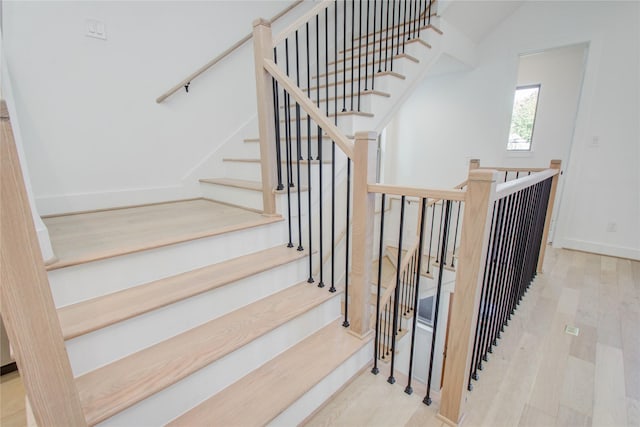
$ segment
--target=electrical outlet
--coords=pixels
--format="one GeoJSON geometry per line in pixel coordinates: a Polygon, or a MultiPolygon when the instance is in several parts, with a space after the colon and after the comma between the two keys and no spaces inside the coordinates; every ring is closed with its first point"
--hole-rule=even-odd
{"type": "Polygon", "coordinates": [[[615,222],[609,222],[608,224],[607,222],[606,231],[609,232],[617,232],[617,223],[615,222]]]}
{"type": "Polygon", "coordinates": [[[85,19],[85,36],[105,40],[106,40],[106,28],[104,22],[99,21],[91,19],[85,19]]]}

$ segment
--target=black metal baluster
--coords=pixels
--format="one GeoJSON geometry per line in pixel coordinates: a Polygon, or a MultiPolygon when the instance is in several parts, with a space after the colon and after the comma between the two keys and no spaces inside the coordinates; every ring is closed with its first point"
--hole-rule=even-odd
{"type": "Polygon", "coordinates": [[[432,248],[433,234],[434,224],[435,212],[435,208],[436,204],[434,200],[432,203],[432,208],[431,225],[429,241],[428,258],[427,269],[426,273],[430,275],[431,257],[432,248]]]}
{"type": "Polygon", "coordinates": [[[434,0],[426,0],[429,1],[428,10],[427,20],[427,24],[430,25],[431,19],[431,13],[432,5],[434,0]]]}
{"type": "MultiPolygon", "coordinates": [[[[364,92],[368,91],[368,55],[369,49],[368,51],[369,41],[369,24],[370,8],[369,10],[370,4],[370,0],[367,0],[366,19],[366,39],[365,44],[366,42],[365,49],[365,85],[364,92]]],[[[359,96],[358,109],[360,111],[360,98],[359,96]]],[[[359,43],[361,41],[359,38],[359,43]]],[[[360,47],[359,51],[362,49],[360,47]]],[[[375,32],[374,35],[375,38],[375,32]]],[[[375,46],[375,40],[374,43],[375,46]]],[[[375,59],[375,53],[374,56],[375,59]]]]}
{"type": "Polygon", "coordinates": [[[391,53],[390,66],[389,70],[393,72],[393,62],[394,56],[393,52],[394,46],[394,39],[395,25],[396,1],[392,0],[393,6],[392,14],[391,35],[391,53]]]}
{"type": "MultiPolygon", "coordinates": [[[[346,77],[347,61],[346,44],[347,34],[346,30],[347,14],[347,4],[346,0],[343,3],[343,55],[344,59],[343,66],[343,106],[342,111],[346,113],[346,77]]],[[[336,73],[336,81],[337,79],[337,71],[336,73]]]]}
{"type": "MultiPolygon", "coordinates": [[[[276,162],[277,178],[278,182],[276,188],[278,191],[283,189],[282,178],[281,155],[280,126],[280,117],[279,110],[280,112],[279,97],[279,86],[277,80],[274,78],[272,78],[272,82],[274,95],[274,122],[275,128],[276,162]]],[[[274,61],[277,65],[277,48],[274,47],[274,61]]]]}
{"type": "MultiPolygon", "coordinates": [[[[313,232],[312,223],[312,188],[311,181],[312,177],[311,166],[311,162],[313,158],[311,151],[311,117],[307,113],[307,184],[308,206],[308,238],[309,260],[309,276],[307,280],[308,283],[314,283],[313,272],[313,263],[312,259],[313,253],[313,243],[312,236],[313,232]]],[[[307,21],[306,26],[306,54],[307,76],[307,94],[309,99],[311,99],[310,57],[310,41],[309,24],[307,21]]]]}
{"type": "MultiPolygon", "coordinates": [[[[434,315],[433,320],[433,326],[431,347],[427,383],[427,390],[426,395],[422,402],[429,406],[432,402],[430,397],[431,385],[436,339],[438,330],[437,325],[438,325],[439,309],[441,294],[443,275],[443,269],[439,268],[438,277],[434,315]]],[[[449,225],[451,200],[446,200],[444,208],[445,210],[445,220],[443,235],[443,244],[441,250],[441,259],[443,259],[447,250],[447,237],[449,225]]]]}
{"type": "Polygon", "coordinates": [[[500,202],[495,202],[496,216],[494,221],[494,225],[492,230],[493,236],[491,248],[487,255],[487,261],[488,269],[485,278],[488,288],[487,298],[485,304],[483,316],[483,329],[480,341],[480,353],[482,357],[478,361],[478,369],[482,370],[482,361],[488,361],[487,350],[487,338],[490,320],[491,310],[491,305],[493,300],[494,288],[492,278],[495,265],[493,261],[496,253],[497,253],[497,243],[499,240],[499,236],[497,233],[498,226],[502,214],[500,202]]]}
{"type": "Polygon", "coordinates": [[[405,40],[407,39],[407,0],[406,0],[402,3],[404,3],[404,16],[402,26],[402,53],[404,53],[405,40]]]}
{"type": "Polygon", "coordinates": [[[450,266],[455,269],[455,257],[458,231],[460,220],[461,201],[458,201],[458,205],[456,223],[452,252],[452,254],[450,266]]]}
{"type": "Polygon", "coordinates": [[[501,233],[501,226],[503,221],[504,211],[504,204],[502,199],[496,202],[498,205],[498,215],[496,221],[494,241],[494,246],[491,257],[489,280],[490,291],[489,304],[487,316],[487,325],[483,342],[484,355],[483,360],[488,362],[488,357],[487,353],[492,353],[492,344],[491,342],[492,326],[494,322],[496,297],[498,290],[498,285],[496,282],[496,277],[498,268],[497,261],[500,249],[501,233]]]}
{"type": "MultiPolygon", "coordinates": [[[[336,147],[335,141],[332,141],[332,159],[331,163],[332,183],[332,222],[331,239],[332,243],[331,270],[331,286],[329,290],[331,292],[336,292],[335,283],[335,230],[336,208],[335,200],[336,192],[336,162],[335,153],[336,147]]],[[[338,51],[337,30],[338,20],[337,16],[338,10],[337,0],[334,4],[334,62],[337,66],[338,61],[337,58],[338,51]]],[[[334,122],[337,126],[337,83],[334,86],[334,122]]],[[[327,32],[329,30],[327,26],[327,32]]]]}
{"type": "Polygon", "coordinates": [[[351,159],[347,158],[347,182],[346,211],[345,236],[346,240],[345,251],[345,318],[343,323],[343,327],[349,327],[348,314],[348,296],[349,274],[349,259],[350,235],[349,231],[350,221],[350,200],[351,190],[350,186],[351,172],[351,159]]]}
{"type": "MultiPolygon", "coordinates": [[[[299,252],[304,250],[302,243],[302,220],[301,207],[302,203],[301,196],[301,177],[300,160],[303,159],[301,151],[301,111],[300,104],[296,101],[296,138],[297,158],[296,162],[297,182],[297,196],[298,218],[298,230],[299,244],[297,248],[299,252]]],[[[296,29],[295,34],[295,43],[296,65],[296,83],[299,88],[300,86],[299,54],[299,39],[298,32],[296,29]]]]}
{"type": "MultiPolygon", "coordinates": [[[[290,106],[290,99],[289,94],[283,87],[283,95],[285,103],[284,114],[285,112],[285,121],[284,125],[285,129],[285,136],[286,140],[285,143],[287,179],[287,198],[288,220],[288,236],[289,238],[287,247],[294,247],[292,240],[291,205],[291,194],[290,189],[292,185],[292,171],[290,167],[291,157],[291,145],[290,106]]],[[[289,77],[289,64],[288,41],[288,37],[285,41],[285,57],[286,73],[289,77]]]]}
{"type": "MultiPolygon", "coordinates": [[[[409,28],[408,29],[408,34],[405,34],[405,39],[407,40],[411,40],[412,36],[412,26],[413,22],[412,18],[413,10],[413,0],[409,0],[409,5],[408,22],[405,18],[405,21],[409,28]]],[[[405,8],[406,10],[406,5],[405,8]]]]}
{"type": "Polygon", "coordinates": [[[401,198],[401,209],[399,227],[398,254],[397,258],[396,285],[394,291],[393,321],[391,349],[391,360],[390,375],[387,380],[391,384],[395,384],[394,372],[396,341],[396,332],[398,329],[398,309],[400,285],[400,273],[402,250],[405,203],[405,198],[404,194],[401,198]]]}
{"type": "MultiPolygon", "coordinates": [[[[375,0],[373,2],[373,29],[372,52],[372,56],[371,79],[371,90],[375,90],[375,70],[376,56],[375,52],[376,46],[376,36],[377,32],[376,21],[377,23],[376,14],[376,9],[377,1],[375,0]]],[[[383,0],[381,0],[381,5],[382,3],[383,0]]],[[[367,39],[368,41],[368,34],[367,39]]],[[[382,35],[379,36],[382,37],[382,35]]]]}
{"type": "Polygon", "coordinates": [[[380,310],[381,288],[382,273],[384,238],[384,224],[385,208],[384,210],[386,195],[384,192],[381,196],[381,207],[380,230],[379,242],[378,263],[377,282],[376,305],[376,318],[374,344],[374,364],[371,372],[376,375],[379,373],[378,364],[380,333],[380,310]]]}
{"type": "MultiPolygon", "coordinates": [[[[323,161],[322,154],[322,148],[323,140],[321,127],[318,124],[317,129],[318,155],[317,158],[319,165],[318,169],[319,177],[319,262],[319,279],[318,288],[324,288],[324,265],[323,242],[324,238],[323,229],[323,171],[322,163],[323,161]]],[[[317,106],[320,110],[320,65],[319,20],[319,15],[316,15],[316,64],[317,86],[317,106]]],[[[312,191],[309,187],[308,192],[312,191]]],[[[325,65],[327,60],[325,56],[325,65]]]]}
{"type": "MultiPolygon", "coordinates": [[[[385,48],[385,63],[384,70],[387,71],[388,67],[388,53],[389,31],[389,16],[390,2],[391,1],[387,0],[386,17],[386,27],[385,48]]],[[[382,37],[381,35],[380,45],[382,46],[382,37]]],[[[378,72],[381,72],[381,69],[379,69],[378,72]]],[[[381,49],[381,53],[382,55],[382,51],[381,49]]]]}
{"type": "Polygon", "coordinates": [[[405,29],[406,23],[406,0],[399,0],[398,17],[398,37],[396,47],[396,55],[400,54],[400,45],[402,42],[402,51],[404,54],[404,35],[406,28],[405,29]],[[404,4],[404,20],[403,17],[403,2],[404,4]]]}
{"type": "Polygon", "coordinates": [[[355,86],[354,83],[355,61],[354,39],[355,19],[355,0],[352,3],[352,7],[351,11],[352,15],[351,28],[351,83],[351,102],[350,111],[354,111],[354,90],[355,86]]]}
{"type": "Polygon", "coordinates": [[[483,334],[485,321],[484,316],[486,312],[486,308],[488,296],[488,280],[487,280],[489,264],[491,255],[489,251],[493,244],[494,234],[494,225],[497,213],[494,202],[491,221],[489,241],[487,245],[487,254],[485,259],[485,263],[483,271],[483,278],[480,303],[476,320],[476,330],[474,336],[474,341],[472,357],[472,362],[470,366],[468,385],[468,390],[471,391],[472,389],[471,379],[478,380],[478,369],[481,369],[481,338],[483,334]]]}
{"type": "Polygon", "coordinates": [[[435,262],[439,265],[439,268],[442,268],[443,265],[446,265],[442,259],[439,259],[440,255],[440,248],[442,244],[442,240],[441,239],[443,223],[444,206],[441,206],[440,211],[440,221],[438,233],[438,237],[437,239],[438,245],[436,253],[436,258],[435,262]]]}
{"type": "Polygon", "coordinates": [[[504,269],[503,265],[506,252],[506,246],[505,241],[507,229],[509,210],[509,205],[504,198],[499,201],[503,204],[503,209],[504,213],[500,225],[499,223],[500,233],[500,238],[498,244],[498,253],[496,258],[495,275],[496,296],[495,297],[494,307],[489,342],[489,347],[490,349],[497,344],[498,331],[500,327],[499,322],[499,316],[501,309],[501,303],[504,292],[504,288],[502,280],[504,269]]]}
{"type": "MultiPolygon", "coordinates": [[[[357,94],[358,98],[357,105],[357,111],[360,111],[360,107],[361,85],[361,74],[362,70],[361,65],[362,58],[361,52],[361,48],[358,48],[358,90],[357,94]]],[[[362,4],[361,0],[359,2],[358,33],[358,40],[360,45],[362,26],[362,4]]],[[[352,87],[354,83],[352,80],[352,87]]],[[[352,52],[355,53],[355,51],[352,52]]]]}
{"type": "Polygon", "coordinates": [[[411,350],[409,350],[409,372],[407,384],[404,390],[405,393],[409,394],[413,393],[413,389],[411,386],[411,381],[413,377],[413,354],[416,342],[416,327],[418,320],[418,300],[420,296],[420,270],[422,267],[422,245],[424,237],[424,227],[425,215],[427,203],[427,199],[423,198],[420,211],[420,230],[418,240],[418,257],[415,275],[415,286],[413,294],[413,322],[411,328],[411,350]]]}

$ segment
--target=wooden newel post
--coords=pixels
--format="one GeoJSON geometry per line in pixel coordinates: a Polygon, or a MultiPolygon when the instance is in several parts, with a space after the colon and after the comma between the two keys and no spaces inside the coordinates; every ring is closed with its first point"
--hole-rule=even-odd
{"type": "Polygon", "coordinates": [[[446,361],[440,407],[438,415],[448,424],[456,425],[462,420],[467,391],[467,383],[473,348],[474,335],[481,294],[484,267],[489,236],[493,202],[495,195],[497,172],[493,170],[471,169],[469,173],[465,204],[455,288],[455,297],[450,312],[451,316],[449,326],[450,334],[445,356],[446,361]]]}
{"type": "Polygon", "coordinates": [[[48,281],[25,188],[24,181],[9,119],[2,106],[0,116],[0,216],[2,220],[0,230],[0,310],[16,360],[37,424],[41,426],[86,426],[78,392],[76,388],[61,329],[48,281]]]}
{"type": "Polygon", "coordinates": [[[561,166],[561,160],[552,160],[550,163],[550,169],[557,169],[559,173],[553,176],[552,181],[547,208],[543,233],[540,248],[537,267],[537,273],[542,273],[545,254],[548,241],[549,231],[552,219],[554,205],[560,172],[561,166]]]}
{"type": "Polygon", "coordinates": [[[263,210],[266,215],[272,215],[276,214],[275,196],[276,166],[275,121],[274,102],[271,75],[265,69],[263,65],[264,59],[273,59],[273,47],[271,25],[269,21],[263,19],[259,19],[253,22],[253,33],[257,102],[257,109],[259,125],[261,164],[261,173],[263,192],[263,210]]]}
{"type": "Polygon", "coordinates": [[[363,338],[371,332],[370,313],[370,291],[373,242],[373,225],[375,209],[375,195],[368,192],[368,184],[375,183],[375,170],[377,150],[377,134],[373,132],[357,132],[355,136],[354,154],[353,158],[354,170],[353,180],[352,261],[351,271],[352,283],[349,296],[351,317],[350,318],[350,329],[352,333],[363,338]]]}

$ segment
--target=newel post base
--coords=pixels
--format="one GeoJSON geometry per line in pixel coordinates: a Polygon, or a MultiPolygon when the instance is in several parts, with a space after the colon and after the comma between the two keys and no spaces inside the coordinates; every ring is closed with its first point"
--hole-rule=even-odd
{"type": "Polygon", "coordinates": [[[352,159],[354,166],[353,182],[352,251],[352,261],[351,272],[352,284],[349,289],[350,314],[351,312],[350,327],[352,333],[362,338],[370,336],[371,329],[369,300],[370,296],[371,270],[373,250],[373,226],[375,207],[375,195],[368,192],[368,183],[375,183],[375,168],[377,152],[377,134],[373,132],[358,132],[355,136],[354,155],[352,159]]]}

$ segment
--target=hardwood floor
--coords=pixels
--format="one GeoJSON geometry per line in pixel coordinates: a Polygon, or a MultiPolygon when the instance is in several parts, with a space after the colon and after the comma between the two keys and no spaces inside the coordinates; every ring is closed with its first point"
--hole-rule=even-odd
{"type": "MultiPolygon", "coordinates": [[[[640,426],[640,337],[637,328],[640,323],[640,262],[572,251],[548,248],[544,274],[539,275],[527,293],[494,351],[469,396],[464,426],[640,426]],[[579,335],[575,337],[563,332],[567,325],[580,327],[579,335]]],[[[423,404],[421,394],[409,396],[403,393],[404,383],[387,384],[385,375],[373,376],[366,370],[307,422],[309,426],[349,426],[372,425],[405,426],[445,426],[435,415],[438,408],[437,400],[430,408],[423,404]]]]}
{"type": "MultiPolygon", "coordinates": [[[[558,249],[548,248],[544,274],[538,275],[516,312],[469,396],[464,426],[640,426],[640,335],[637,328],[640,323],[640,262],[558,249]],[[564,333],[565,325],[579,326],[579,335],[575,337],[564,333]]],[[[415,394],[409,396],[403,393],[405,382],[399,378],[395,385],[388,384],[384,372],[375,377],[366,370],[333,398],[306,423],[310,426],[445,426],[436,417],[438,400],[429,408],[422,403],[423,391],[414,383],[415,394]]],[[[0,385],[1,414],[0,425],[5,426],[24,426],[24,392],[19,378],[12,374],[2,378],[0,385]]]]}
{"type": "Polygon", "coordinates": [[[48,270],[163,246],[281,220],[281,217],[268,217],[256,212],[219,203],[204,199],[195,199],[134,207],[48,217],[42,219],[48,228],[54,252],[58,260],[47,266],[48,270]]]}
{"type": "Polygon", "coordinates": [[[0,379],[0,425],[3,427],[22,427],[26,426],[25,399],[25,393],[22,381],[17,371],[1,376],[0,379]]]}

